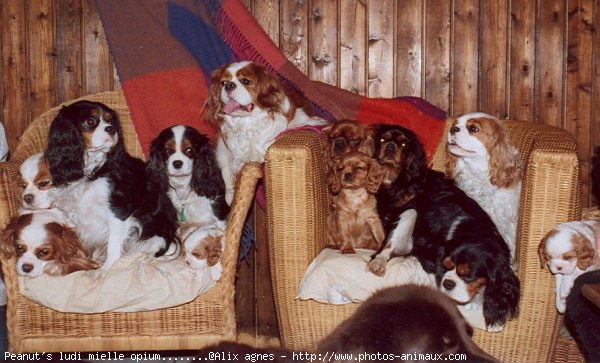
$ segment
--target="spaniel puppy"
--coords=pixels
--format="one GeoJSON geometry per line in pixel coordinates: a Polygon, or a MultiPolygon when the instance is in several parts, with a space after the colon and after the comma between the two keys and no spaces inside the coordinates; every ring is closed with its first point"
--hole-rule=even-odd
{"type": "Polygon", "coordinates": [[[518,151],[510,142],[500,120],[490,115],[483,113],[470,113],[457,118],[447,134],[448,150],[446,169],[446,175],[455,181],[456,185],[477,202],[490,216],[509,247],[512,257],[514,258],[517,221],[522,180],[522,165],[518,151]]]}
{"type": "Polygon", "coordinates": [[[48,138],[48,145],[44,155],[48,162],[53,184],[62,189],[61,196],[57,201],[57,206],[67,214],[84,245],[103,260],[102,271],[107,270],[125,252],[140,252],[158,256],[176,256],[180,250],[177,232],[177,213],[167,195],[156,189],[156,182],[147,177],[145,163],[129,154],[125,147],[120,121],[117,113],[102,103],[86,101],[78,101],[62,108],[50,126],[48,138]]]}
{"type": "Polygon", "coordinates": [[[428,168],[423,146],[413,132],[398,126],[381,125],[376,128],[375,137],[377,141],[375,154],[379,161],[387,170],[387,175],[377,195],[378,207],[385,228],[391,229],[383,248],[378,251],[368,265],[370,271],[380,275],[385,272],[385,264],[392,251],[409,252],[418,258],[425,271],[436,274],[437,283],[441,290],[459,303],[481,303],[486,324],[490,330],[504,325],[507,320],[517,315],[520,295],[520,283],[511,265],[509,249],[490,217],[481,207],[441,173],[428,168]]]}
{"type": "Polygon", "coordinates": [[[218,164],[221,169],[226,188],[226,201],[230,205],[233,199],[236,178],[244,163],[251,161],[263,162],[266,151],[275,140],[275,136],[287,129],[305,125],[321,125],[326,123],[322,118],[310,117],[273,73],[261,65],[247,61],[224,65],[214,72],[205,111],[205,118],[218,127],[220,131],[217,139],[216,154],[218,164]]]}
{"type": "Polygon", "coordinates": [[[565,313],[566,299],[576,278],[585,272],[596,270],[600,267],[600,258],[598,254],[598,248],[597,241],[600,241],[600,221],[573,221],[560,224],[548,232],[542,239],[539,246],[539,252],[541,267],[547,266],[555,277],[556,285],[556,307],[560,314],[565,313]]]}
{"type": "Polygon", "coordinates": [[[20,177],[16,182],[17,189],[16,194],[17,198],[21,201],[21,211],[24,212],[34,210],[47,209],[54,208],[55,204],[54,201],[56,197],[56,189],[53,184],[47,160],[43,157],[43,153],[38,153],[32,155],[25,160],[20,168],[20,177]]]}
{"type": "MultiPolygon", "coordinates": [[[[157,185],[156,189],[168,195],[179,215],[180,235],[184,244],[185,261],[190,268],[212,267],[218,264],[223,248],[224,234],[229,207],[225,201],[225,186],[209,139],[191,126],[177,125],[164,130],[152,141],[148,165],[149,177],[157,185]]],[[[215,269],[213,276],[220,275],[220,263],[215,269]]]]}
{"type": "Polygon", "coordinates": [[[334,209],[328,220],[328,247],[338,249],[343,254],[355,253],[355,248],[379,249],[385,236],[381,221],[377,213],[376,200],[374,195],[377,191],[381,182],[381,173],[380,168],[376,160],[358,151],[351,151],[334,163],[330,181],[331,191],[335,196],[334,209]]]}
{"type": "Polygon", "coordinates": [[[99,265],[88,257],[87,251],[85,250],[75,232],[65,224],[62,214],[54,210],[37,210],[13,218],[2,234],[2,239],[0,243],[0,252],[6,258],[17,257],[17,273],[22,276],[37,277],[44,273],[51,275],[65,275],[75,271],[96,269],[99,265]]]}
{"type": "Polygon", "coordinates": [[[367,126],[356,121],[348,120],[341,120],[333,123],[323,129],[322,133],[326,136],[327,144],[327,153],[330,160],[339,160],[342,156],[351,151],[358,151],[372,158],[375,145],[371,130],[367,126]]]}
{"type": "Polygon", "coordinates": [[[332,332],[323,338],[318,345],[318,352],[323,356],[331,356],[333,362],[349,362],[355,360],[346,358],[352,353],[354,359],[361,354],[394,356],[408,361],[424,361],[429,359],[419,357],[438,356],[440,360],[452,354],[466,354],[468,361],[487,362],[499,362],[474,343],[472,339],[473,330],[468,324],[450,299],[432,288],[410,284],[381,289],[368,298],[349,318],[344,321],[332,332]]]}

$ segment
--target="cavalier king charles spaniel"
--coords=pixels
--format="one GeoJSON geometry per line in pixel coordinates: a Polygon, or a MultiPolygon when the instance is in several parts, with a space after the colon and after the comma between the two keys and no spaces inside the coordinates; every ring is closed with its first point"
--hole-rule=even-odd
{"type": "Polygon", "coordinates": [[[509,249],[490,217],[481,207],[441,173],[428,168],[424,149],[414,132],[400,126],[378,125],[375,133],[376,147],[375,156],[386,169],[385,179],[376,196],[380,215],[388,235],[384,247],[375,253],[368,266],[371,271],[379,275],[385,274],[385,265],[392,251],[402,254],[410,253],[417,257],[426,272],[435,273],[438,285],[444,293],[460,304],[482,305],[486,325],[491,329],[502,327],[507,320],[517,315],[520,295],[520,283],[511,265],[509,249]]]}
{"type": "Polygon", "coordinates": [[[330,183],[331,191],[334,196],[333,211],[328,220],[328,248],[339,249],[341,254],[350,254],[355,253],[355,248],[378,249],[381,245],[385,237],[383,227],[377,211],[375,195],[381,182],[381,171],[378,161],[358,151],[351,151],[334,163],[330,183]]]}
{"type": "Polygon", "coordinates": [[[600,237],[600,221],[589,220],[565,222],[555,227],[546,234],[542,239],[539,246],[539,252],[541,267],[548,266],[551,273],[555,276],[556,288],[556,307],[560,314],[565,313],[566,305],[566,299],[577,277],[586,272],[596,270],[600,267],[600,257],[598,253],[600,237]]]}
{"type": "Polygon", "coordinates": [[[20,165],[20,176],[16,181],[16,185],[17,189],[15,194],[21,203],[21,213],[33,210],[50,209],[55,207],[56,189],[53,183],[47,160],[43,157],[43,153],[38,153],[30,156],[20,165]]]}
{"type": "Polygon", "coordinates": [[[75,271],[96,269],[99,265],[90,258],[77,235],[65,222],[61,213],[55,210],[40,210],[29,212],[13,218],[2,234],[2,240],[0,244],[0,251],[5,258],[17,257],[17,272],[20,276],[37,277],[44,273],[51,275],[65,275],[75,271]]]}
{"type": "Polygon", "coordinates": [[[148,165],[149,175],[159,186],[160,192],[168,195],[179,214],[180,235],[183,241],[185,261],[190,268],[212,267],[211,272],[216,281],[220,276],[220,265],[219,261],[223,248],[223,242],[229,208],[225,200],[225,186],[209,139],[194,128],[186,125],[178,125],[165,129],[152,141],[148,165]]]}
{"type": "Polygon", "coordinates": [[[103,104],[89,101],[78,101],[62,108],[51,124],[48,137],[48,145],[44,155],[48,162],[53,184],[62,190],[56,201],[57,207],[66,213],[83,243],[98,258],[103,260],[101,271],[105,271],[126,252],[139,252],[165,258],[174,258],[180,253],[180,247],[177,232],[177,213],[166,193],[160,193],[156,187],[156,181],[148,177],[145,163],[127,152],[118,113],[103,104]]]}
{"type": "Polygon", "coordinates": [[[373,156],[375,145],[372,132],[367,126],[357,121],[349,120],[342,120],[333,123],[324,128],[322,131],[326,138],[327,144],[326,154],[330,160],[339,160],[342,156],[351,151],[358,151],[370,157],[373,156]]]}
{"type": "Polygon", "coordinates": [[[244,163],[251,161],[263,162],[266,151],[275,140],[276,136],[287,129],[305,125],[324,125],[326,121],[318,117],[309,116],[299,102],[298,97],[294,97],[289,90],[285,88],[275,75],[262,65],[247,61],[224,65],[212,74],[212,83],[206,105],[205,118],[219,128],[219,133],[216,146],[216,155],[218,164],[221,169],[226,188],[226,201],[230,205],[233,199],[236,178],[244,163]]]}
{"type": "Polygon", "coordinates": [[[490,216],[509,247],[512,259],[514,258],[516,239],[516,227],[517,223],[523,170],[521,161],[517,148],[512,145],[506,132],[500,120],[490,115],[483,113],[469,113],[457,118],[451,127],[447,135],[448,147],[446,170],[446,175],[455,181],[456,185],[477,202],[490,216]]]}

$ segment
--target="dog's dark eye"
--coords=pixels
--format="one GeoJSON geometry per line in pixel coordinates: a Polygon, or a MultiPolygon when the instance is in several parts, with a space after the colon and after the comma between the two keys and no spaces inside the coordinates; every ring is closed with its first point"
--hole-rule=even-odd
{"type": "Polygon", "coordinates": [[[357,171],[363,171],[367,169],[363,166],[359,166],[357,167],[356,168],[357,171]]]}
{"type": "Polygon", "coordinates": [[[242,84],[247,85],[248,85],[252,84],[252,81],[246,78],[242,78],[241,80],[242,84]]]}
{"type": "Polygon", "coordinates": [[[44,257],[48,255],[49,254],[49,250],[47,249],[43,249],[38,252],[38,257],[44,257]]]}
{"type": "Polygon", "coordinates": [[[453,125],[450,129],[450,132],[453,133],[458,133],[460,130],[458,126],[453,125]]]}
{"type": "Polygon", "coordinates": [[[175,151],[172,149],[168,148],[164,150],[166,151],[165,152],[167,156],[172,156],[170,155],[174,154],[175,151]]]}
{"type": "Polygon", "coordinates": [[[228,81],[223,80],[223,82],[222,80],[220,84],[222,85],[220,86],[226,86],[228,82],[228,81]]]}
{"type": "Polygon", "coordinates": [[[84,122],[85,125],[90,126],[95,126],[97,122],[96,119],[92,118],[87,118],[84,122]]]}
{"type": "Polygon", "coordinates": [[[52,183],[49,181],[44,181],[37,183],[37,186],[40,187],[46,187],[50,185],[52,183]]]}
{"type": "Polygon", "coordinates": [[[184,150],[184,154],[189,157],[191,157],[193,154],[193,149],[190,147],[189,147],[184,150]]]}
{"type": "Polygon", "coordinates": [[[385,143],[386,141],[386,139],[382,138],[378,141],[380,141],[380,143],[385,143]]]}
{"type": "Polygon", "coordinates": [[[22,254],[26,252],[26,250],[24,246],[19,244],[18,244],[16,245],[15,246],[15,250],[18,254],[22,254]]]}
{"type": "Polygon", "coordinates": [[[400,144],[401,148],[406,148],[408,146],[407,143],[404,142],[400,144]]]}
{"type": "Polygon", "coordinates": [[[468,127],[468,131],[471,133],[475,133],[479,132],[479,128],[475,125],[469,125],[468,127]]]}

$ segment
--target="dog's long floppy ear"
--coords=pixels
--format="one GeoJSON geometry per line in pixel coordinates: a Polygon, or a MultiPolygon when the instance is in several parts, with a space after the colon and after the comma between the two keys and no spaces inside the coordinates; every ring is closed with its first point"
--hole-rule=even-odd
{"type": "Polygon", "coordinates": [[[489,150],[490,158],[489,162],[490,178],[491,183],[499,187],[511,187],[521,179],[522,175],[521,161],[518,153],[511,145],[507,134],[501,124],[495,121],[492,125],[496,125],[495,135],[494,139],[489,150]]]}
{"type": "Polygon", "coordinates": [[[52,240],[55,261],[60,268],[62,274],[68,274],[76,271],[96,269],[100,266],[98,263],[87,256],[77,235],[73,230],[56,222],[53,222],[46,225],[46,228],[50,229],[57,235],[61,236],[61,241],[56,240],[52,240]]]}
{"type": "Polygon", "coordinates": [[[595,241],[589,241],[584,235],[579,232],[573,237],[573,242],[576,247],[577,251],[577,265],[581,270],[585,270],[594,264],[594,262],[597,256],[593,245],[595,241]]]}
{"type": "Polygon", "coordinates": [[[149,158],[146,167],[146,173],[148,177],[148,188],[149,192],[166,193],[169,187],[168,175],[166,162],[167,158],[164,143],[171,129],[165,129],[154,139],[152,140],[150,149],[149,158]]]}
{"type": "Polygon", "coordinates": [[[538,253],[540,261],[540,268],[543,270],[547,263],[547,260],[545,252],[547,241],[548,236],[545,236],[541,241],[538,247],[538,253]]]}
{"type": "Polygon", "coordinates": [[[212,73],[211,84],[204,108],[204,119],[211,124],[218,127],[220,126],[223,120],[223,116],[221,112],[222,107],[220,98],[221,88],[222,88],[221,81],[223,74],[228,66],[228,63],[217,69],[212,73]]]}
{"type": "Polygon", "coordinates": [[[499,325],[503,326],[508,320],[517,316],[519,311],[520,289],[520,282],[512,268],[507,258],[500,256],[493,256],[488,263],[488,270],[489,278],[484,293],[483,313],[485,320],[487,326],[499,325]]]}
{"type": "Polygon", "coordinates": [[[54,185],[58,187],[63,186],[73,181],[80,179],[84,176],[84,166],[85,142],[82,134],[80,130],[79,119],[87,102],[81,101],[62,108],[51,124],[49,130],[47,147],[43,155],[48,161],[49,168],[53,178],[54,185]]]}
{"type": "Polygon", "coordinates": [[[247,67],[250,67],[257,78],[255,87],[256,87],[257,102],[263,109],[267,109],[270,113],[275,112],[280,112],[286,115],[289,120],[293,118],[295,110],[291,103],[292,101],[287,97],[286,90],[274,73],[262,65],[254,63],[250,63],[247,67]]]}
{"type": "Polygon", "coordinates": [[[338,170],[338,166],[340,165],[341,161],[337,160],[332,162],[334,163],[333,164],[330,170],[330,172],[328,176],[328,183],[330,190],[332,194],[338,194],[341,190],[342,185],[341,184],[341,176],[339,171],[338,170]]]}
{"type": "Polygon", "coordinates": [[[363,153],[370,157],[373,157],[375,152],[375,142],[374,138],[370,129],[366,129],[365,136],[365,137],[358,149],[358,151],[363,153]]]}
{"type": "Polygon", "coordinates": [[[15,245],[14,246],[15,239],[16,227],[18,223],[18,217],[13,217],[11,221],[4,230],[0,238],[0,254],[5,258],[11,258],[16,256],[15,245]]]}
{"type": "Polygon", "coordinates": [[[368,193],[373,194],[377,193],[383,180],[385,168],[375,159],[369,159],[369,171],[367,177],[365,186],[368,193]]]}
{"type": "Polygon", "coordinates": [[[191,140],[197,153],[193,162],[193,166],[191,184],[192,188],[196,194],[211,199],[211,205],[213,212],[220,220],[224,220],[227,216],[230,209],[225,200],[225,184],[212,147],[209,138],[189,126],[188,133],[191,140]]]}

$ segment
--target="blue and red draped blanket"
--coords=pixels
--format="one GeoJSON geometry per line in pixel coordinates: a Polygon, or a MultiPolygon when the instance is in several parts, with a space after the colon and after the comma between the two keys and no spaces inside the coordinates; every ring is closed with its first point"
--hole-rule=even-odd
{"type": "Polygon", "coordinates": [[[278,75],[281,80],[307,97],[315,112],[327,120],[354,119],[366,124],[379,123],[399,124],[415,131],[424,145],[430,161],[442,136],[446,113],[418,97],[403,97],[390,99],[368,98],[319,82],[312,81],[289,62],[257,22],[240,0],[96,0],[109,45],[123,89],[142,147],[147,155],[151,140],[163,129],[174,124],[190,124],[214,139],[217,131],[203,119],[203,110],[211,80],[210,74],[223,64],[240,60],[251,60],[266,66],[278,75]]]}

